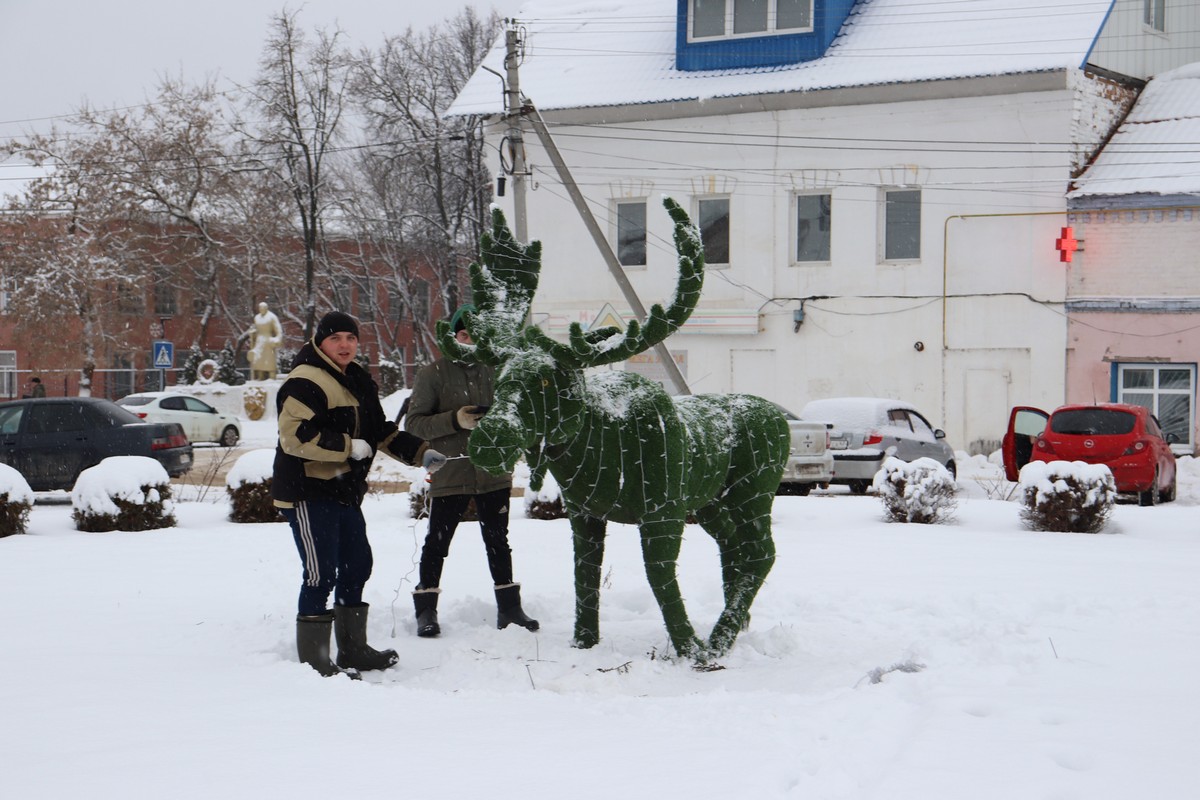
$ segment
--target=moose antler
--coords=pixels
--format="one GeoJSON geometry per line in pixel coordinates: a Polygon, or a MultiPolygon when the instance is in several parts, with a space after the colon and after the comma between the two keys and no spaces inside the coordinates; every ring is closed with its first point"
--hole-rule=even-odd
{"type": "Polygon", "coordinates": [[[675,294],[666,310],[659,304],[653,305],[644,326],[636,320],[630,321],[624,332],[615,326],[584,332],[578,323],[571,324],[569,333],[571,360],[581,368],[597,366],[618,362],[645,351],[667,338],[686,322],[693,312],[699,300],[703,284],[704,270],[704,254],[699,232],[692,224],[686,212],[672,198],[664,198],[663,204],[674,222],[674,241],[678,256],[679,276],[675,294]]]}
{"type": "Polygon", "coordinates": [[[671,198],[664,198],[663,204],[674,222],[674,241],[678,256],[679,276],[675,294],[666,310],[659,304],[653,305],[644,326],[636,320],[630,321],[625,330],[611,326],[585,332],[579,323],[571,323],[569,330],[569,344],[565,345],[552,340],[537,328],[529,328],[525,335],[527,340],[551,354],[555,359],[579,368],[593,367],[618,362],[645,351],[667,338],[686,322],[696,307],[702,290],[704,273],[704,255],[700,234],[680,205],[671,198]]]}
{"type": "Polygon", "coordinates": [[[585,331],[578,322],[569,327],[569,344],[558,343],[536,327],[526,328],[523,338],[519,336],[536,291],[540,269],[541,247],[537,240],[526,246],[514,239],[501,211],[493,208],[493,230],[481,243],[482,265],[473,262],[470,268],[473,293],[478,312],[466,315],[466,325],[476,345],[464,346],[455,341],[446,321],[437,323],[438,342],[445,356],[458,360],[498,364],[506,360],[524,340],[577,369],[619,362],[645,351],[667,338],[688,320],[700,299],[704,274],[704,255],[700,234],[680,205],[669,197],[662,202],[674,222],[674,241],[678,256],[679,277],[674,297],[667,308],[655,303],[644,325],[636,320],[631,320],[624,331],[614,326],[585,331]]]}
{"type": "Polygon", "coordinates": [[[492,208],[492,232],[485,232],[481,239],[480,261],[470,263],[469,270],[475,312],[464,313],[466,328],[471,334],[475,345],[462,345],[455,338],[447,321],[438,321],[436,328],[436,337],[443,354],[454,360],[497,364],[506,359],[512,349],[520,345],[520,331],[527,319],[538,284],[541,260],[541,242],[535,241],[526,245],[516,240],[508,226],[501,209],[492,208]]]}

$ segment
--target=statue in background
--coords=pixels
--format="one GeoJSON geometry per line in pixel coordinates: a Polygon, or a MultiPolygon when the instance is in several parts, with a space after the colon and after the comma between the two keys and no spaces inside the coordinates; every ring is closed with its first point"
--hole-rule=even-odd
{"type": "Polygon", "coordinates": [[[254,317],[254,328],[249,332],[251,337],[251,348],[248,353],[252,380],[275,380],[277,372],[276,351],[282,342],[282,327],[278,318],[269,308],[267,302],[259,302],[258,312],[254,317]]]}

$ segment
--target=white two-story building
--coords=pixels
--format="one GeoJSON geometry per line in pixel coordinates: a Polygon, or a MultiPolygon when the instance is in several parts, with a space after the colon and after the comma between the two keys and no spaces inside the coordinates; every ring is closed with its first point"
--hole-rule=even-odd
{"type": "MultiPolygon", "coordinates": [[[[1133,105],[1147,78],[1200,58],[1200,11],[1185,0],[1081,0],[1065,5],[1026,0],[625,0],[600,3],[528,2],[518,20],[519,49],[515,62],[521,93],[537,110],[643,304],[665,301],[675,285],[675,256],[661,197],[672,196],[690,210],[704,237],[708,269],[701,304],[688,324],[666,342],[693,392],[750,391],[798,411],[809,399],[845,395],[890,396],[914,402],[946,430],[955,448],[986,453],[997,446],[1012,404],[1055,406],[1067,400],[1069,268],[1055,245],[1067,220],[1070,185],[1133,105]]],[[[525,120],[522,124],[528,190],[496,198],[513,220],[516,201],[527,205],[528,237],[544,242],[541,286],[534,303],[535,322],[560,335],[569,323],[606,324],[632,314],[542,144],[525,120]]],[[[519,162],[504,102],[505,43],[499,43],[456,100],[451,113],[488,115],[499,171],[519,162]]],[[[654,356],[624,366],[659,375],[654,356]]]]}

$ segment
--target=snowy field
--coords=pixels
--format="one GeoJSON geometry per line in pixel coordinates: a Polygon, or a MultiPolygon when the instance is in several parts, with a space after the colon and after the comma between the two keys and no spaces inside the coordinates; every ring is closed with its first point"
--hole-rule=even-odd
{"type": "MultiPolygon", "coordinates": [[[[322,678],[295,659],[293,624],[300,567],[286,524],[234,525],[223,497],[181,500],[173,530],[85,535],[72,529],[69,504],[37,504],[26,535],[0,539],[0,585],[9,614],[0,655],[0,798],[511,798],[529,799],[714,798],[1090,800],[1200,797],[1200,770],[1193,737],[1200,712],[1200,685],[1191,673],[1200,654],[1200,466],[1183,459],[1179,502],[1153,508],[1121,505],[1100,535],[1035,533],[1023,529],[1016,504],[999,499],[996,469],[980,457],[963,465],[959,510],[948,525],[887,525],[879,499],[832,492],[777,499],[773,517],[779,560],[753,609],[753,623],[717,671],[699,672],[671,658],[662,621],[644,577],[635,530],[611,525],[605,564],[600,646],[586,651],[570,648],[573,619],[572,556],[568,524],[525,519],[522,501],[514,501],[511,539],[527,612],[541,620],[541,632],[495,628],[495,608],[477,525],[464,522],[446,566],[439,640],[415,637],[410,596],[426,522],[410,520],[406,494],[370,496],[365,506],[377,563],[367,590],[373,644],[398,649],[400,665],[359,682],[322,678]]],[[[689,527],[681,556],[681,579],[693,622],[705,633],[722,607],[716,548],[703,531],[689,527]]]]}

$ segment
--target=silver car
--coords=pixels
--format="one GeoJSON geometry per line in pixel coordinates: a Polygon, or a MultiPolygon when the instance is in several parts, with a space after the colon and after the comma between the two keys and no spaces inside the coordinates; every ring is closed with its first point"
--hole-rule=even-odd
{"type": "Polygon", "coordinates": [[[824,423],[804,421],[781,406],[777,406],[787,419],[791,438],[789,457],[777,494],[788,494],[808,495],[814,486],[826,487],[833,478],[834,457],[829,449],[829,429],[824,423]]]}
{"type": "Polygon", "coordinates": [[[856,397],[845,397],[815,400],[808,403],[801,412],[800,419],[830,424],[830,442],[834,463],[833,483],[847,485],[854,494],[864,494],[887,457],[893,456],[909,463],[921,457],[931,458],[946,467],[952,476],[956,475],[954,451],[946,442],[944,430],[934,428],[912,404],[891,399],[856,397]]]}

